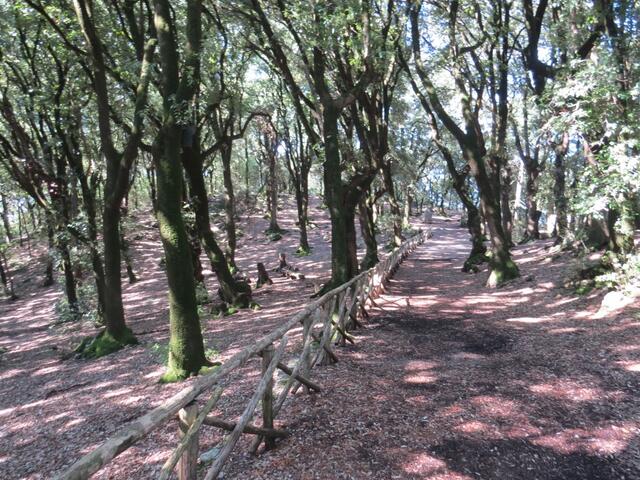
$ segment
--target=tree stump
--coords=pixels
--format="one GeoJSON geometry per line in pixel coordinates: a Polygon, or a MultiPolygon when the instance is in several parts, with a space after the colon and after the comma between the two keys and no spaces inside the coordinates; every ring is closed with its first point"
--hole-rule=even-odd
{"type": "Polygon", "coordinates": [[[298,268],[292,266],[287,263],[286,257],[286,253],[280,253],[278,267],[274,271],[288,278],[296,280],[302,280],[306,278],[303,274],[299,273],[298,268]]]}
{"type": "Polygon", "coordinates": [[[258,277],[256,285],[256,289],[266,284],[271,285],[274,283],[270,278],[262,262],[258,262],[257,265],[258,277]]]}

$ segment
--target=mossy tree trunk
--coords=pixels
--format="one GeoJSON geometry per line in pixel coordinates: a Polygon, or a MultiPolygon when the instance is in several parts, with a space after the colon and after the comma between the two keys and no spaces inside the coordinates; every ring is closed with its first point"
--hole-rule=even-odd
{"type": "MultiPolygon", "coordinates": [[[[154,22],[158,37],[164,107],[161,131],[161,155],[156,158],[158,222],[166,260],[166,272],[169,289],[170,332],[168,370],[163,379],[168,380],[181,379],[198,373],[203,366],[207,365],[197,306],[194,275],[188,238],[182,214],[183,184],[181,162],[182,128],[177,122],[175,115],[176,107],[188,101],[194,92],[194,86],[189,85],[189,75],[183,75],[183,84],[179,80],[179,59],[170,5],[167,0],[154,0],[154,22]]],[[[201,1],[189,0],[187,4],[187,45],[185,51],[187,64],[200,54],[201,32],[201,1]]]]}
{"type": "Polygon", "coordinates": [[[225,194],[224,200],[225,216],[225,226],[227,238],[226,258],[228,263],[235,270],[235,255],[237,244],[237,238],[235,217],[236,215],[235,197],[233,184],[231,167],[232,153],[232,140],[222,144],[220,148],[220,152],[223,168],[223,179],[225,194]]]}
{"type": "MultiPolygon", "coordinates": [[[[233,111],[223,119],[217,117],[223,113],[218,111],[212,118],[212,127],[217,140],[215,146],[204,152],[202,148],[199,129],[193,125],[189,126],[189,141],[183,144],[181,160],[188,179],[189,189],[189,198],[195,213],[195,222],[199,238],[220,286],[219,293],[222,300],[232,306],[240,308],[249,307],[251,300],[251,287],[246,283],[237,281],[233,276],[226,258],[213,233],[210,220],[208,198],[204,175],[204,157],[221,149],[225,189],[231,197],[225,203],[227,214],[227,222],[232,224],[232,252],[235,256],[235,199],[231,174],[231,143],[243,135],[249,121],[255,115],[251,114],[238,134],[233,131],[234,119],[233,111]]],[[[192,42],[188,63],[192,82],[190,86],[184,85],[183,92],[189,87],[195,95],[200,83],[200,60],[199,52],[192,49],[197,45],[199,51],[199,42],[192,42]]],[[[226,35],[222,24],[216,21],[220,33],[226,35]]],[[[191,2],[188,6],[189,10],[201,8],[191,2]]],[[[225,91],[225,84],[221,81],[221,92],[225,91]]],[[[220,54],[223,63],[224,50],[220,54]]]]}
{"type": "Polygon", "coordinates": [[[459,171],[451,151],[441,139],[440,131],[436,117],[427,99],[411,76],[410,80],[412,87],[428,117],[433,139],[445,162],[452,180],[453,187],[467,212],[467,226],[471,239],[472,246],[471,251],[463,267],[463,271],[473,271],[478,264],[483,263],[486,259],[486,248],[484,244],[483,223],[479,208],[473,200],[468,190],[467,181],[471,169],[468,163],[459,171]]]}

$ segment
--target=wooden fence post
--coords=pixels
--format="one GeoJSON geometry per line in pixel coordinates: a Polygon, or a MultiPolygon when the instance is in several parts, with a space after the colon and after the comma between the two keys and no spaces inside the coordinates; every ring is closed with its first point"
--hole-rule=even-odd
{"type": "MultiPolygon", "coordinates": [[[[267,386],[262,398],[262,406],[263,428],[268,429],[273,429],[273,374],[268,381],[267,386]]],[[[274,354],[274,348],[273,344],[269,344],[262,352],[262,371],[264,375],[266,373],[272,361],[274,354]]],[[[265,437],[265,449],[269,450],[275,447],[275,437],[265,437]]]]}
{"type": "MultiPolygon", "coordinates": [[[[179,480],[197,480],[197,464],[199,449],[199,434],[195,433],[191,439],[180,459],[177,467],[179,480]]],[[[199,411],[195,402],[191,402],[178,412],[180,437],[184,437],[187,432],[196,419],[199,411]]]]}

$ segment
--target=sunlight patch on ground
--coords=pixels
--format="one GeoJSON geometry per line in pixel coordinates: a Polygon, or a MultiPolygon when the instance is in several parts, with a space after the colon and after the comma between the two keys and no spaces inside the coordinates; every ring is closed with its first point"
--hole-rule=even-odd
{"type": "Polygon", "coordinates": [[[438,471],[446,469],[447,465],[444,461],[424,453],[412,453],[404,462],[403,469],[406,473],[416,475],[432,475],[438,473],[438,471]]]}
{"type": "Polygon", "coordinates": [[[64,429],[66,429],[80,424],[84,422],[84,419],[77,418],[79,419],[75,419],[71,420],[64,424],[64,425],[61,430],[64,431],[64,429]]]}
{"type": "Polygon", "coordinates": [[[619,345],[613,348],[612,350],[617,353],[634,352],[640,350],[640,345],[638,344],[629,344],[627,345],[619,345]]]}
{"type": "Polygon", "coordinates": [[[131,388],[120,388],[116,390],[112,390],[111,392],[105,394],[103,398],[108,398],[119,397],[123,395],[126,395],[131,392],[131,388]]]}
{"type": "Polygon", "coordinates": [[[431,370],[437,367],[439,365],[433,362],[419,361],[411,361],[406,364],[404,380],[407,383],[416,385],[436,382],[438,378],[431,370]]]}
{"type": "Polygon", "coordinates": [[[60,370],[60,366],[54,366],[50,367],[42,368],[32,373],[31,376],[41,376],[49,374],[58,372],[60,370]]]}
{"type": "Polygon", "coordinates": [[[618,332],[627,330],[632,328],[636,328],[640,327],[640,322],[630,322],[632,323],[627,323],[622,325],[610,327],[609,330],[612,332],[618,332]]]}
{"type": "Polygon", "coordinates": [[[567,327],[565,328],[558,328],[550,329],[549,328],[548,333],[557,334],[567,334],[584,332],[584,329],[575,327],[567,327]]]}
{"type": "Polygon", "coordinates": [[[532,324],[545,322],[551,320],[547,317],[516,317],[512,318],[506,319],[507,322],[521,323],[532,324]]]}
{"type": "Polygon", "coordinates": [[[8,369],[2,374],[0,374],[0,380],[4,380],[9,379],[13,377],[19,376],[21,374],[26,372],[26,370],[22,369],[8,369]]]}
{"type": "Polygon", "coordinates": [[[15,408],[15,407],[11,408],[8,408],[0,410],[0,417],[9,416],[14,412],[15,408]]]}
{"type": "Polygon", "coordinates": [[[475,420],[473,421],[469,421],[457,426],[456,429],[457,430],[464,433],[485,433],[492,430],[492,426],[484,422],[475,420]]]}
{"type": "Polygon", "coordinates": [[[522,412],[521,408],[517,403],[502,397],[497,396],[481,395],[473,398],[471,402],[482,414],[492,418],[510,418],[515,416],[522,412]]]}
{"type": "Polygon", "coordinates": [[[624,369],[624,370],[635,373],[640,372],[640,364],[636,361],[617,361],[616,364],[624,369]]]}
{"type": "Polygon", "coordinates": [[[404,380],[406,383],[413,384],[423,384],[432,383],[436,382],[438,378],[437,376],[428,374],[424,372],[418,372],[407,375],[405,375],[404,380]]]}
{"type": "Polygon", "coordinates": [[[543,436],[532,441],[534,444],[554,450],[562,454],[569,454],[581,452],[594,455],[610,455],[620,453],[626,449],[630,442],[638,433],[638,427],[636,423],[626,422],[622,424],[615,424],[607,425],[591,429],[569,429],[550,435],[543,436]]]}
{"type": "Polygon", "coordinates": [[[457,352],[451,355],[452,360],[453,359],[460,360],[470,360],[474,361],[481,360],[485,360],[486,356],[478,353],[466,352],[457,352]]]}
{"type": "Polygon", "coordinates": [[[567,400],[577,402],[591,402],[604,399],[611,400],[620,400],[625,397],[624,393],[620,391],[605,392],[602,388],[595,387],[587,387],[582,385],[577,382],[567,379],[551,382],[533,385],[528,389],[535,394],[563,400],[567,400]]]}
{"type": "Polygon", "coordinates": [[[540,429],[534,426],[527,423],[528,424],[522,424],[514,425],[504,430],[504,434],[509,438],[528,438],[541,433],[540,429]]]}

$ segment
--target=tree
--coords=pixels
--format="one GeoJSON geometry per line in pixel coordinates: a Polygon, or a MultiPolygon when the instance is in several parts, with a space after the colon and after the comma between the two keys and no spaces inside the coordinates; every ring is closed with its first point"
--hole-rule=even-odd
{"type": "Polygon", "coordinates": [[[122,298],[120,232],[121,204],[128,188],[131,165],[138,154],[144,121],[144,109],[146,108],[152,58],[156,47],[156,40],[152,37],[145,46],[140,40],[142,34],[134,21],[131,25],[134,33],[130,38],[137,38],[136,47],[136,57],[141,62],[140,73],[133,88],[135,92],[132,124],[127,126],[128,134],[123,149],[119,150],[115,144],[111,115],[113,107],[108,82],[108,69],[105,60],[105,47],[96,27],[96,17],[100,15],[95,9],[94,3],[84,0],[74,0],[73,4],[79,26],[84,37],[90,62],[89,74],[96,99],[101,152],[106,162],[106,179],[104,187],[104,207],[102,213],[102,229],[104,252],[105,278],[104,298],[105,302],[105,331],[102,335],[107,339],[105,343],[109,345],[105,353],[136,341],[131,331],[126,325],[122,298]]]}
{"type": "Polygon", "coordinates": [[[290,6],[301,9],[293,15],[293,10],[280,1],[269,3],[270,12],[279,15],[302,61],[304,73],[300,82],[294,75],[285,51],[284,38],[275,31],[265,11],[265,3],[260,0],[251,0],[249,9],[238,8],[247,16],[260,40],[254,46],[275,69],[287,87],[298,115],[311,142],[317,149],[315,154],[323,160],[324,199],[330,214],[332,230],[332,276],[324,291],[345,282],[357,273],[358,267],[355,252],[355,208],[374,176],[371,172],[354,174],[346,183],[342,177],[347,165],[341,161],[339,120],[343,112],[356,101],[357,97],[370,83],[374,75],[370,59],[370,24],[369,5],[349,2],[340,5],[316,3],[311,10],[304,4],[290,6]],[[353,64],[361,64],[351,86],[334,82],[331,75],[336,65],[332,60],[347,64],[349,58],[357,59],[353,64]],[[329,24],[353,36],[357,31],[356,51],[350,49],[340,42],[345,39],[332,33],[329,24]],[[363,28],[356,28],[352,12],[356,12],[363,28]],[[314,99],[304,93],[305,88],[314,93],[314,99]],[[307,18],[311,18],[312,29],[306,27],[307,18]],[[312,114],[308,117],[305,108],[312,114]]]}
{"type": "Polygon", "coordinates": [[[181,209],[183,181],[181,163],[181,146],[183,138],[185,105],[189,105],[197,91],[197,75],[202,37],[202,3],[198,0],[188,0],[186,6],[186,44],[184,50],[185,69],[181,72],[176,35],[177,27],[171,15],[171,6],[167,0],[154,0],[154,23],[158,38],[159,52],[159,64],[161,68],[161,92],[163,100],[162,126],[159,133],[161,152],[156,161],[158,222],[166,260],[166,271],[169,289],[170,332],[168,370],[163,378],[168,381],[185,378],[198,373],[202,367],[207,365],[197,306],[192,261],[185,261],[191,254],[181,209]]]}
{"type": "MultiPolygon", "coordinates": [[[[462,127],[447,111],[441,101],[440,96],[422,60],[420,33],[420,19],[422,2],[417,2],[409,7],[411,42],[414,63],[413,70],[421,83],[422,91],[431,109],[457,142],[477,184],[482,208],[489,231],[492,247],[492,253],[490,261],[491,273],[488,284],[492,286],[498,285],[519,275],[518,269],[509,254],[509,241],[503,227],[500,200],[500,166],[504,156],[504,142],[506,138],[506,121],[508,113],[507,107],[505,78],[507,66],[505,62],[508,57],[508,46],[503,38],[500,56],[500,76],[495,89],[498,96],[497,114],[494,119],[495,139],[493,150],[490,155],[486,147],[480,120],[480,114],[483,101],[486,78],[482,64],[476,50],[484,41],[474,44],[459,44],[457,30],[458,26],[459,2],[452,1],[447,12],[448,22],[449,46],[453,64],[453,75],[456,88],[461,97],[462,127]],[[471,75],[472,68],[478,68],[479,72],[478,78],[471,75]],[[471,56],[470,64],[464,57],[471,56]]],[[[508,25],[509,11],[504,4],[504,11],[501,16],[508,25]]],[[[482,13],[477,9],[478,21],[482,25],[482,13]]]]}

